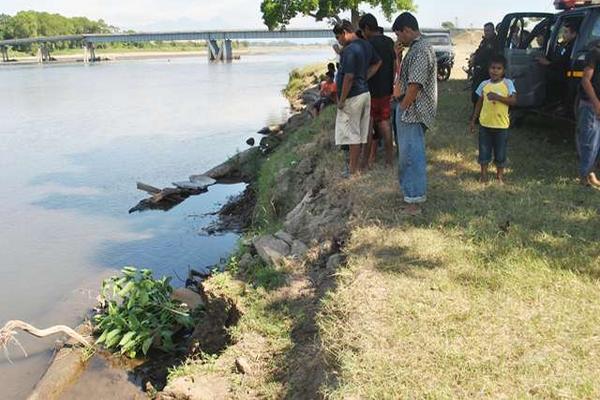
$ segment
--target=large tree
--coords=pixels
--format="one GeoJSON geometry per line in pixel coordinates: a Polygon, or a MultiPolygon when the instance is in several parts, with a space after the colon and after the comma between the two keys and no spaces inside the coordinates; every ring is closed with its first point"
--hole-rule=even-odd
{"type": "Polygon", "coordinates": [[[359,6],[361,3],[380,8],[389,21],[394,13],[403,10],[415,10],[414,0],[263,0],[261,6],[261,10],[263,14],[263,20],[266,26],[271,30],[283,28],[297,15],[313,16],[317,21],[326,20],[340,21],[340,13],[350,10],[352,23],[357,26],[360,15],[359,6]]]}

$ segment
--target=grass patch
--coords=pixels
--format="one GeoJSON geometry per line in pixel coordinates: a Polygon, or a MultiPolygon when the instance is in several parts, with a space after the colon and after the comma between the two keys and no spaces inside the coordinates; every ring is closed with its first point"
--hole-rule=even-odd
{"type": "Polygon", "coordinates": [[[309,87],[320,83],[322,77],[327,69],[326,64],[322,63],[319,63],[295,69],[290,72],[288,83],[283,90],[283,94],[289,99],[295,99],[305,90],[309,87]]]}
{"type": "Polygon", "coordinates": [[[215,364],[218,357],[217,355],[199,354],[199,355],[186,359],[182,364],[169,368],[167,380],[169,382],[181,377],[191,376],[202,373],[213,372],[215,369],[215,364]]]}
{"type": "Polygon", "coordinates": [[[600,352],[600,246],[600,193],[576,185],[576,159],[570,126],[533,118],[511,133],[509,152],[511,165],[506,186],[477,183],[477,138],[466,133],[470,107],[462,81],[452,81],[440,86],[440,109],[436,127],[427,133],[430,187],[428,203],[421,218],[408,218],[400,212],[401,201],[395,172],[380,167],[352,183],[356,219],[347,248],[348,266],[339,274],[338,287],[326,297],[318,322],[325,349],[338,373],[337,384],[321,387],[328,398],[425,399],[520,398],[600,398],[600,364],[596,363],[600,352]]]}
{"type": "Polygon", "coordinates": [[[250,356],[256,367],[252,376],[233,375],[232,398],[306,398],[313,383],[321,381],[320,396],[333,399],[363,398],[376,399],[535,399],[600,398],[600,294],[600,250],[598,243],[600,228],[600,194],[576,185],[576,162],[570,126],[559,126],[553,121],[532,119],[511,134],[509,153],[508,185],[478,184],[477,138],[466,133],[470,106],[462,81],[452,81],[440,86],[440,106],[437,126],[427,133],[430,183],[429,200],[422,216],[413,219],[402,214],[396,172],[380,165],[360,178],[331,183],[344,162],[339,153],[318,146],[321,138],[333,134],[334,107],[293,134],[260,167],[257,189],[258,202],[254,218],[255,232],[271,232],[280,228],[282,216],[297,200],[275,206],[279,175],[303,160],[308,145],[316,156],[315,172],[330,171],[325,186],[352,199],[353,209],[350,237],[345,246],[347,265],[336,271],[336,282],[322,301],[309,297],[303,268],[285,269],[257,265],[243,272],[233,257],[229,270],[210,279],[237,297],[244,315],[231,332],[236,344],[227,349],[214,364],[194,359],[172,375],[211,371],[229,377],[235,356],[250,356]],[[320,363],[311,363],[318,354],[325,354],[331,370],[319,373],[320,363]],[[297,336],[307,335],[312,351],[303,355],[297,336]],[[316,307],[316,332],[310,329],[316,307]]]}

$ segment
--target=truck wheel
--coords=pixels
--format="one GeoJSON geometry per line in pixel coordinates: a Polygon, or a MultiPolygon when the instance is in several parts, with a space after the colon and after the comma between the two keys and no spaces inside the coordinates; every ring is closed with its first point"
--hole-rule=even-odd
{"type": "Polygon", "coordinates": [[[513,128],[517,128],[521,127],[524,123],[525,117],[526,117],[526,113],[522,110],[517,110],[513,109],[509,111],[510,117],[510,127],[513,128]]]}

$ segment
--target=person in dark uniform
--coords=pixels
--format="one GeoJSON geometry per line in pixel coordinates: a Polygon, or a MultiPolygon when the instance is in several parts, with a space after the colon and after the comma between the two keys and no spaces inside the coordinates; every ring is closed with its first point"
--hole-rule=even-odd
{"type": "Polygon", "coordinates": [[[564,27],[563,36],[563,41],[556,48],[553,54],[550,55],[550,58],[540,57],[537,60],[540,65],[547,67],[547,76],[548,100],[556,100],[564,98],[564,89],[567,84],[567,72],[571,62],[571,56],[573,52],[573,48],[578,34],[579,26],[574,22],[567,22],[564,27]]]}
{"type": "Polygon", "coordinates": [[[473,72],[472,83],[472,101],[474,105],[479,101],[479,96],[475,93],[481,83],[489,78],[488,66],[491,58],[500,51],[494,23],[489,22],[484,25],[484,36],[478,48],[472,57],[473,72]]]}

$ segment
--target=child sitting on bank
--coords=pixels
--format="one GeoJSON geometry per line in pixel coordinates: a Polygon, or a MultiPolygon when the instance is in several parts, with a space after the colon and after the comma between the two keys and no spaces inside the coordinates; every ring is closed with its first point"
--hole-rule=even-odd
{"type": "Polygon", "coordinates": [[[326,81],[321,82],[320,89],[320,99],[315,102],[313,106],[315,116],[319,114],[325,106],[336,103],[337,97],[337,86],[334,80],[334,73],[330,69],[326,74],[326,81]]]}
{"type": "Polygon", "coordinates": [[[490,79],[481,83],[476,92],[479,97],[470,125],[471,133],[475,133],[475,126],[478,119],[480,124],[479,137],[479,155],[478,160],[481,167],[480,182],[486,182],[489,164],[493,161],[497,169],[496,177],[500,183],[504,183],[504,172],[507,162],[507,146],[510,124],[509,107],[515,105],[517,101],[516,91],[513,81],[505,78],[506,60],[502,55],[495,55],[490,59],[489,70],[490,79]]]}

